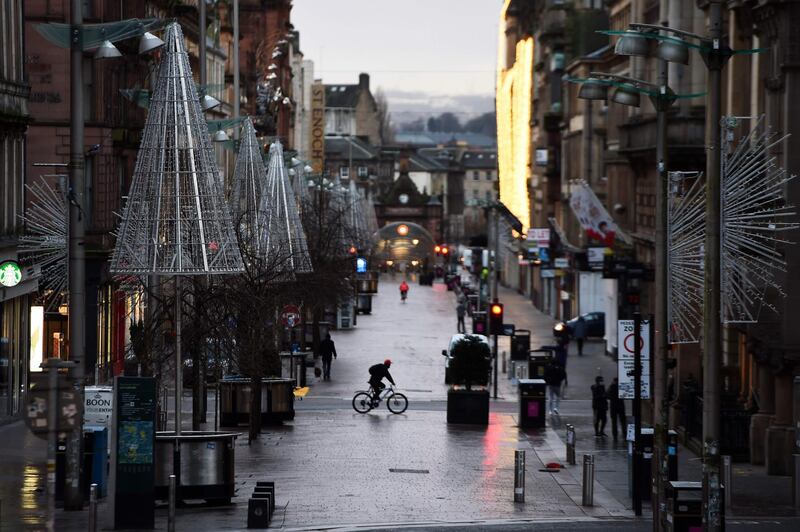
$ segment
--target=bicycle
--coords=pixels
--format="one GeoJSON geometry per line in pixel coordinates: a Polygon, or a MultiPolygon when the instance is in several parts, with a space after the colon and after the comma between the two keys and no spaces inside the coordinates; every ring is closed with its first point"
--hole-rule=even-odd
{"type": "Polygon", "coordinates": [[[394,387],[390,385],[380,392],[378,399],[375,399],[369,391],[358,391],[354,396],[352,402],[353,409],[360,413],[364,414],[379,406],[381,400],[385,400],[388,408],[393,414],[401,414],[408,408],[408,401],[406,396],[401,393],[395,392],[394,387]]]}

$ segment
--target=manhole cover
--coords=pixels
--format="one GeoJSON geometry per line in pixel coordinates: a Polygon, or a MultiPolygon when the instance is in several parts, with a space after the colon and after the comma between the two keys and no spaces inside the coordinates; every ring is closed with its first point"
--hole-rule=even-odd
{"type": "Polygon", "coordinates": [[[429,470],[425,469],[410,469],[394,468],[390,468],[389,471],[393,473],[404,473],[425,474],[429,474],[429,470]]]}

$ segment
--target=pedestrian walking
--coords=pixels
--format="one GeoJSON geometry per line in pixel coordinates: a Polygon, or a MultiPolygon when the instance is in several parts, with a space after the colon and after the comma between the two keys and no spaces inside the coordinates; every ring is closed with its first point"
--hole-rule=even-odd
{"type": "Polygon", "coordinates": [[[618,430],[617,426],[619,421],[620,431],[625,435],[627,428],[624,399],[619,398],[618,378],[615,377],[608,388],[607,393],[610,405],[610,413],[611,419],[613,440],[617,442],[618,436],[618,430]]]}
{"type": "Polygon", "coordinates": [[[558,415],[559,413],[558,409],[560,404],[561,392],[561,386],[566,377],[566,373],[562,365],[555,359],[550,361],[545,370],[544,377],[548,392],[548,413],[558,415]]]}
{"type": "Polygon", "coordinates": [[[320,342],[320,352],[323,364],[323,380],[330,381],[330,375],[332,359],[337,358],[336,348],[334,342],[331,338],[330,333],[326,333],[325,339],[320,342]]]}
{"type": "Polygon", "coordinates": [[[579,316],[575,324],[573,331],[573,336],[575,339],[577,344],[578,356],[583,356],[583,347],[584,341],[587,336],[587,325],[583,317],[579,316]]]}
{"type": "Polygon", "coordinates": [[[457,318],[457,333],[466,333],[465,320],[466,306],[463,299],[459,298],[456,308],[457,318]]]}
{"type": "Polygon", "coordinates": [[[592,406],[594,414],[594,426],[596,438],[606,438],[604,430],[607,422],[607,416],[608,404],[606,390],[604,385],[602,376],[596,376],[595,383],[591,388],[592,394],[592,406]]]}
{"type": "Polygon", "coordinates": [[[568,346],[569,340],[565,337],[561,337],[557,339],[557,344],[554,350],[554,359],[560,364],[564,371],[564,379],[563,386],[566,388],[568,384],[566,370],[568,354],[568,346]]]}

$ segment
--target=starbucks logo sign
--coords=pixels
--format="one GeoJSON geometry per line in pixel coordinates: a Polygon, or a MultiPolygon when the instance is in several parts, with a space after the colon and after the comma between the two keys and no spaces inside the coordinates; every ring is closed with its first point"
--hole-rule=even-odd
{"type": "Polygon", "coordinates": [[[18,285],[22,278],[22,271],[20,265],[15,261],[9,260],[0,263],[0,286],[7,287],[12,287],[18,285]]]}

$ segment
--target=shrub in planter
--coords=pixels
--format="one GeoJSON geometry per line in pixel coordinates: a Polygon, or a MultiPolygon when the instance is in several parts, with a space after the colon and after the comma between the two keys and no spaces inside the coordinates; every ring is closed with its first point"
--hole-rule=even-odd
{"type": "Polygon", "coordinates": [[[488,385],[489,379],[491,353],[488,345],[476,336],[468,335],[453,346],[451,353],[452,358],[449,365],[449,376],[453,386],[448,392],[448,398],[447,419],[448,423],[477,424],[488,425],[489,401],[489,392],[484,388],[488,385]]]}

